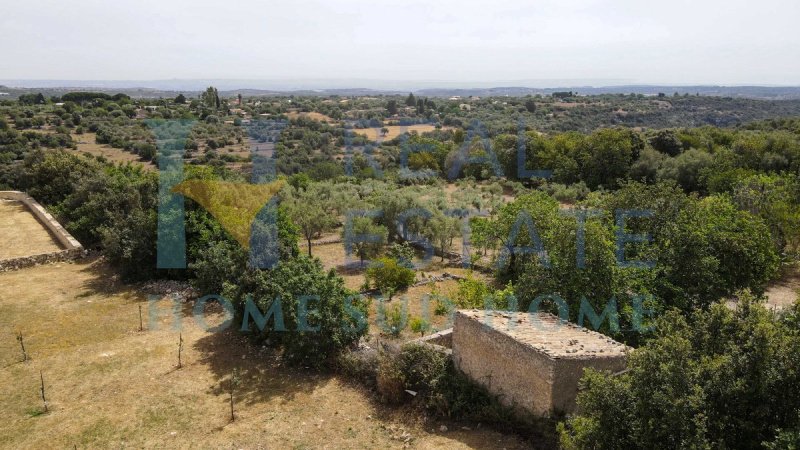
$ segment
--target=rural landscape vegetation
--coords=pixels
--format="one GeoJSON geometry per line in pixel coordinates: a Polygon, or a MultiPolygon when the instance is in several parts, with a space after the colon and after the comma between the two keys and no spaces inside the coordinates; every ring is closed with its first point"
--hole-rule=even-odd
{"type": "MultiPolygon", "coordinates": [[[[296,96],[270,97],[222,96],[211,86],[199,95],[145,100],[96,92],[70,92],[54,98],[32,93],[2,102],[2,187],[23,191],[42,203],[89,252],[84,259],[3,272],[3,442],[9,446],[131,446],[252,444],[364,446],[472,446],[592,448],[710,446],[782,448],[798,439],[798,308],[797,304],[800,189],[800,102],[676,95],[583,95],[566,91],[549,96],[474,98],[296,96]],[[534,298],[555,294],[569,304],[568,319],[577,322],[584,298],[598,314],[614,299],[616,321],[605,315],[597,330],[632,347],[628,371],[620,376],[587,371],[574,415],[544,419],[517,416],[437,353],[405,342],[447,328],[452,311],[459,308],[528,309],[534,298]],[[280,262],[271,269],[252,268],[246,250],[206,208],[185,198],[186,270],[157,268],[158,144],[150,125],[177,119],[191,121],[182,152],[185,179],[250,183],[257,152],[269,152],[280,185],[277,215],[280,262]],[[193,302],[207,294],[220,294],[235,305],[236,326],[214,333],[192,318],[193,302]],[[616,209],[653,210],[653,216],[629,219],[625,233],[649,233],[651,241],[623,244],[627,260],[652,260],[652,268],[618,265],[616,209]],[[283,307],[283,329],[238,330],[248,297],[266,314],[276,297],[283,307]],[[298,296],[320,296],[311,320],[321,333],[299,331],[298,296]],[[539,238],[549,260],[513,251],[539,238]],[[509,244],[521,210],[534,220],[536,236],[525,226],[509,244]],[[578,211],[584,211],[584,261],[577,260],[578,211]],[[549,168],[550,178],[519,177],[519,151],[526,170],[549,168]],[[176,331],[170,313],[174,296],[180,298],[181,329],[176,331]],[[416,208],[428,211],[398,225],[398,214],[416,208]],[[379,238],[348,245],[347,232],[379,238]],[[639,298],[649,313],[636,318],[633,305],[639,298]],[[349,211],[381,210],[381,215],[348,215],[349,211]]],[[[48,243],[27,237],[4,240],[3,252],[21,252],[48,243]]],[[[219,305],[210,300],[202,317],[217,326],[225,317],[219,305]]],[[[559,313],[558,305],[548,301],[541,307],[559,313]]]]}
{"type": "Polygon", "coordinates": [[[206,2],[90,8],[38,1],[10,6],[0,29],[9,51],[0,67],[0,449],[101,448],[737,449],[800,449],[800,87],[790,85],[797,34],[780,37],[797,6],[770,0],[762,7],[654,4],[654,13],[597,1],[526,5],[431,4],[424,7],[307,1],[261,9],[209,7],[206,2]],[[270,23],[262,37],[256,30],[261,19],[270,23]]]}

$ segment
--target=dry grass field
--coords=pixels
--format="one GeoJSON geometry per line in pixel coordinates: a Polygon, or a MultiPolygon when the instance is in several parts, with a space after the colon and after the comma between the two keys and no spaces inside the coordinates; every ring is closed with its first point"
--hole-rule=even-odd
{"type": "MultiPolygon", "coordinates": [[[[374,401],[371,393],[335,375],[286,368],[275,355],[233,331],[214,333],[205,331],[192,320],[190,303],[182,309],[183,368],[176,368],[179,331],[171,329],[169,315],[158,315],[156,328],[149,327],[145,294],[115,281],[115,276],[98,260],[42,266],[0,274],[0,395],[4,399],[0,414],[0,447],[7,448],[344,448],[525,448],[525,444],[513,437],[484,429],[467,429],[447,423],[449,431],[439,432],[441,425],[407,410],[387,408],[374,401]],[[239,370],[241,383],[236,393],[236,421],[230,422],[228,381],[234,368],[239,370]],[[42,413],[39,372],[43,373],[50,412],[42,413]],[[20,331],[31,360],[21,363],[21,350],[14,336],[20,331]],[[139,331],[138,307],[143,305],[145,330],[139,331]]],[[[211,312],[206,316],[210,326],[219,322],[220,316],[211,312]]],[[[165,313],[169,302],[162,302],[159,313],[165,313]]]]}
{"type": "Polygon", "coordinates": [[[0,260],[49,253],[58,251],[63,249],[45,227],[36,218],[23,203],[15,201],[0,200],[0,260]]]}
{"type": "Polygon", "coordinates": [[[289,119],[296,119],[299,117],[305,117],[314,120],[322,122],[332,123],[336,122],[336,120],[324,114],[316,112],[299,112],[294,111],[286,114],[289,119]]]}
{"type": "Polygon", "coordinates": [[[384,127],[390,131],[384,136],[380,133],[380,128],[375,128],[357,129],[353,131],[358,134],[366,135],[368,139],[375,141],[381,139],[386,140],[390,140],[402,134],[402,133],[415,131],[419,133],[429,132],[435,130],[435,126],[428,124],[419,124],[415,125],[403,126],[392,125],[384,127]]]}

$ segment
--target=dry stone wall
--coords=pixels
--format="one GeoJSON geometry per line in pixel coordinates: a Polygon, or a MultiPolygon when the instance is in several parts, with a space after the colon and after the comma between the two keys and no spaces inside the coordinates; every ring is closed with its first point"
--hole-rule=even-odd
{"type": "Polygon", "coordinates": [[[82,245],[64,229],[62,225],[37,202],[32,198],[24,193],[17,191],[0,191],[0,199],[12,200],[22,202],[34,216],[55,238],[63,249],[56,252],[0,260],[0,272],[19,269],[36,265],[74,259],[85,255],[86,253],[82,245]]]}

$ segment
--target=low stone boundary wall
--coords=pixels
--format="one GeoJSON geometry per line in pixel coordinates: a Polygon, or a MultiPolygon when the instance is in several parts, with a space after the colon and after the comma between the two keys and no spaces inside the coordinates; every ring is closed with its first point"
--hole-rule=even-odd
{"type": "Polygon", "coordinates": [[[19,269],[36,265],[55,262],[76,259],[86,254],[82,245],[64,229],[62,225],[37,202],[25,193],[17,191],[0,191],[0,199],[16,201],[23,203],[34,216],[50,233],[65,250],[43,254],[0,260],[0,272],[19,269]]]}
{"type": "Polygon", "coordinates": [[[55,263],[56,262],[72,260],[82,257],[85,253],[83,249],[77,250],[65,250],[43,254],[0,260],[0,272],[12,271],[43,264],[55,263]]]}

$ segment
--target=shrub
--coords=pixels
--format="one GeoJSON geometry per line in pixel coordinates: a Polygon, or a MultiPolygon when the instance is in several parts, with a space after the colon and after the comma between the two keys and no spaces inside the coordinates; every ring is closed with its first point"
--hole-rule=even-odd
{"type": "Polygon", "coordinates": [[[389,247],[386,253],[388,257],[397,260],[400,265],[407,268],[413,268],[413,260],[415,256],[414,250],[408,242],[405,241],[401,243],[395,243],[390,246],[389,247]]]}
{"type": "Polygon", "coordinates": [[[355,344],[367,331],[366,313],[368,305],[364,299],[344,287],[344,281],[333,271],[325,272],[319,260],[300,256],[279,264],[272,270],[251,271],[240,287],[228,285],[225,296],[240,306],[240,314],[248,298],[252,298],[262,315],[271,309],[273,302],[279,302],[285,332],[278,329],[275,316],[260,332],[261,336],[270,339],[274,344],[282,346],[284,350],[283,356],[290,364],[320,367],[332,362],[332,358],[345,349],[355,344]],[[308,299],[305,318],[301,306],[304,298],[308,299]]]}
{"type": "Polygon", "coordinates": [[[379,392],[385,399],[396,403],[412,399],[416,405],[439,417],[455,420],[467,420],[490,424],[530,436],[545,448],[553,447],[555,439],[555,425],[548,420],[537,420],[516,415],[511,409],[502,405],[498,399],[481,386],[477,385],[456,369],[450,357],[428,346],[411,344],[404,347],[398,355],[392,356],[385,355],[380,362],[377,379],[379,392]],[[415,392],[416,396],[409,395],[406,390],[415,392]]]}
{"type": "Polygon", "coordinates": [[[378,316],[383,319],[382,327],[383,331],[395,337],[399,336],[408,324],[408,313],[407,302],[402,307],[398,304],[393,305],[387,310],[387,309],[383,301],[378,304],[378,316]]]}
{"type": "Polygon", "coordinates": [[[396,259],[383,257],[379,259],[368,268],[366,274],[367,280],[371,281],[378,290],[384,295],[391,299],[395,292],[402,290],[414,283],[415,278],[415,274],[414,270],[401,266],[396,259]]]}
{"type": "Polygon", "coordinates": [[[414,333],[418,333],[422,336],[431,329],[431,325],[429,321],[423,318],[419,317],[415,317],[410,320],[410,328],[414,333]]]}

